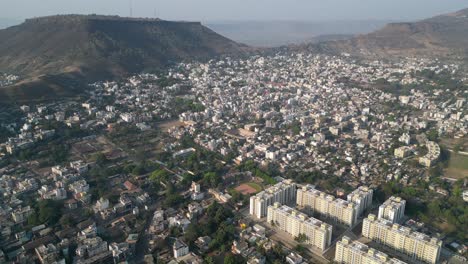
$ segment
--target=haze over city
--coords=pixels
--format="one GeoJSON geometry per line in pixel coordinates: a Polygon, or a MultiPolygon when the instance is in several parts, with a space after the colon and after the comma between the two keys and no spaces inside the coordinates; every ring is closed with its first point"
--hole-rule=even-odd
{"type": "Polygon", "coordinates": [[[56,0],[16,0],[3,3],[0,12],[0,17],[18,19],[57,14],[93,14],[91,13],[126,16],[130,16],[130,2],[132,6],[132,15],[139,17],[152,17],[156,16],[170,20],[189,20],[202,21],[225,20],[330,20],[414,20],[454,11],[466,7],[466,1],[416,0],[296,0],[289,1],[281,0],[169,0],[165,1],[157,0],[89,0],[70,1],[56,0]]]}

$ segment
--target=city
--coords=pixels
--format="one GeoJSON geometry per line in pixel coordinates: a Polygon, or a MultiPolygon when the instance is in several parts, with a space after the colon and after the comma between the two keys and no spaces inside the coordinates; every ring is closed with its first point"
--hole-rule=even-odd
{"type": "MultiPolygon", "coordinates": [[[[466,136],[466,100],[458,90],[434,90],[434,95],[417,89],[407,90],[398,95],[375,88],[378,82],[409,84],[426,82],[424,71],[445,72],[457,77],[457,65],[445,65],[437,61],[412,59],[396,64],[377,62],[359,64],[346,56],[332,57],[301,54],[277,54],[273,56],[257,56],[244,60],[227,58],[206,63],[179,64],[164,75],[140,74],[121,82],[104,82],[91,84],[92,90],[79,100],[69,100],[58,103],[21,106],[21,123],[5,125],[9,130],[18,134],[2,144],[4,164],[1,181],[2,195],[2,245],[8,257],[29,261],[31,257],[46,258],[62,261],[60,253],[74,245],[78,263],[139,258],[156,250],[161,259],[201,263],[204,252],[223,251],[232,244],[232,254],[240,254],[249,263],[262,263],[269,248],[278,247],[288,260],[300,264],[310,256],[323,263],[333,260],[345,262],[355,254],[385,263],[439,263],[440,259],[464,258],[442,246],[462,242],[464,237],[441,236],[437,228],[416,213],[414,219],[405,215],[405,200],[399,197],[396,209],[382,209],[392,201],[383,199],[399,186],[407,198],[430,187],[432,197],[452,197],[467,181],[440,182],[443,151],[435,141],[452,140],[466,136]],[[393,244],[375,235],[373,224],[415,240],[428,241],[427,257],[403,249],[411,246],[393,244]],[[226,225],[226,230],[213,233],[199,228],[211,214],[216,224],[226,225]],[[18,226],[32,227],[31,231],[14,232],[18,226]],[[64,229],[52,235],[57,222],[64,229]],[[64,213],[55,212],[61,205],[66,207],[64,213]],[[286,186],[268,187],[278,181],[286,186]],[[264,248],[249,247],[253,241],[264,248]],[[27,248],[35,248],[36,254],[29,254],[27,248]],[[295,245],[285,250],[279,245],[295,245]],[[382,183],[390,187],[388,194],[382,183]]],[[[468,195],[458,191],[459,200],[468,195]]],[[[412,201],[412,207],[418,206],[418,201],[412,201]]]]}
{"type": "Polygon", "coordinates": [[[313,0],[292,5],[275,0],[266,6],[259,3],[194,3],[187,0],[175,0],[171,3],[120,0],[71,5],[56,2],[24,9],[24,4],[10,3],[0,14],[0,263],[79,264],[109,263],[274,264],[340,263],[345,264],[455,264],[468,263],[468,48],[468,9],[460,10],[460,3],[442,3],[429,0],[427,5],[385,1],[377,5],[323,3],[313,0]],[[160,19],[157,8],[166,8],[168,20],[160,19]],[[1,19],[10,13],[25,21],[1,19]],[[318,29],[316,23],[310,16],[323,17],[318,29]],[[335,11],[349,9],[349,15],[335,11]],[[192,13],[186,14],[177,3],[192,13]]]}

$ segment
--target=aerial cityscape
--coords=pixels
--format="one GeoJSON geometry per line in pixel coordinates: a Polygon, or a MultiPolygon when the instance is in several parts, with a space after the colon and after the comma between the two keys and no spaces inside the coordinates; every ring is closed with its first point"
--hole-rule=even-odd
{"type": "MultiPolygon", "coordinates": [[[[5,16],[5,28],[0,30],[0,263],[81,264],[104,263],[223,263],[228,264],[301,263],[385,264],[468,263],[468,8],[432,3],[412,14],[404,7],[390,11],[371,5],[368,12],[378,12],[382,19],[367,23],[372,16],[359,9],[363,6],[349,7],[355,18],[338,14],[313,23],[299,9],[277,19],[276,12],[285,6],[280,1],[271,0],[270,16],[249,11],[237,15],[243,3],[216,4],[202,0],[191,16],[171,11],[169,19],[150,17],[142,11],[154,8],[146,1],[121,1],[131,10],[115,11],[90,2],[80,8],[51,3],[19,16],[22,4],[8,4],[5,13],[0,10],[0,29],[5,16]],[[238,22],[217,22],[221,13],[238,22]],[[200,23],[191,21],[206,13],[214,14],[200,23]],[[296,15],[299,22],[285,21],[296,15]]],[[[312,8],[307,2],[297,1],[303,9],[312,8]]],[[[321,8],[340,7],[325,3],[321,8]]],[[[171,4],[160,5],[168,10],[171,4]]]]}

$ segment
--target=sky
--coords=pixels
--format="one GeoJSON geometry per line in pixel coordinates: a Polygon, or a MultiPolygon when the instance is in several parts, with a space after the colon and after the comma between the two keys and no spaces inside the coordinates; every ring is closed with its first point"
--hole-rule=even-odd
{"type": "Polygon", "coordinates": [[[285,20],[304,21],[368,20],[389,20],[412,21],[462,9],[468,7],[468,0],[0,0],[0,18],[21,19],[40,16],[59,14],[102,14],[126,16],[130,16],[130,3],[133,2],[133,17],[157,17],[169,20],[211,21],[228,21],[232,20],[251,21],[285,20]]]}

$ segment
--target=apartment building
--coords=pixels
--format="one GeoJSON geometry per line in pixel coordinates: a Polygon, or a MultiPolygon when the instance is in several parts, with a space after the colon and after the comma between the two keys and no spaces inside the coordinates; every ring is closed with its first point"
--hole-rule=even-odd
{"type": "Polygon", "coordinates": [[[268,206],[272,205],[277,202],[281,204],[289,204],[294,202],[296,198],[296,184],[291,180],[285,180],[255,195],[250,197],[250,214],[258,218],[262,218],[266,216],[267,212],[268,206]]]}
{"type": "Polygon", "coordinates": [[[355,190],[349,194],[348,193],[347,200],[348,202],[352,202],[356,204],[358,215],[358,216],[362,215],[362,214],[365,210],[370,208],[372,204],[373,194],[373,190],[370,188],[366,186],[361,186],[355,190]]]}
{"type": "Polygon", "coordinates": [[[317,219],[309,217],[305,214],[285,205],[280,205],[278,202],[273,205],[268,207],[267,222],[276,226],[280,229],[296,237],[303,233],[306,237],[306,241],[305,242],[318,248],[324,250],[331,244],[332,230],[332,226],[317,219]]]}
{"type": "Polygon", "coordinates": [[[315,186],[311,185],[306,185],[301,188],[297,190],[297,194],[296,201],[297,205],[311,212],[317,212],[338,222],[351,226],[356,223],[358,214],[357,207],[353,202],[346,201],[341,199],[337,199],[333,196],[320,191],[315,189],[315,186]]]}
{"type": "Polygon", "coordinates": [[[441,251],[442,243],[439,239],[430,237],[424,234],[417,232],[413,232],[410,228],[401,226],[385,219],[377,219],[376,215],[371,214],[366,218],[364,219],[362,233],[363,236],[401,252],[409,256],[410,258],[428,263],[438,263],[441,251]]]}
{"type": "Polygon", "coordinates": [[[382,218],[390,221],[393,223],[397,223],[403,218],[405,209],[406,201],[399,197],[392,196],[384,202],[379,208],[378,214],[378,218],[382,218]]]}
{"type": "Polygon", "coordinates": [[[384,253],[369,247],[366,245],[357,241],[353,241],[348,237],[344,236],[341,241],[338,241],[336,245],[335,256],[335,262],[342,264],[405,264],[405,262],[399,260],[394,258],[390,258],[387,254],[384,253]]]}
{"type": "Polygon", "coordinates": [[[429,167],[430,167],[435,164],[438,159],[440,156],[440,147],[437,143],[432,141],[428,141],[426,145],[428,151],[426,155],[422,157],[419,158],[419,163],[424,166],[429,167]]]}
{"type": "Polygon", "coordinates": [[[404,158],[409,156],[411,152],[411,148],[410,148],[407,146],[401,146],[403,147],[396,148],[394,151],[394,156],[398,158],[404,158]]]}

